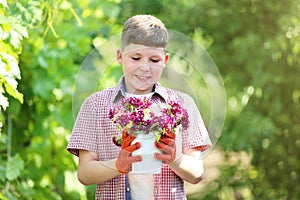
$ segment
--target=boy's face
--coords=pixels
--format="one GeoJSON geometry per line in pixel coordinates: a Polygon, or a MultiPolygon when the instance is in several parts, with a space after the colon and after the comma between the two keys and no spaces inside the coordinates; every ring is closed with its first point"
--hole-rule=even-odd
{"type": "Polygon", "coordinates": [[[123,53],[118,49],[117,55],[118,63],[122,65],[125,79],[125,86],[126,92],[137,94],[144,94],[151,93],[153,86],[160,78],[167,61],[168,61],[168,54],[166,54],[163,48],[151,47],[146,46],[137,44],[133,44],[131,43],[124,48],[123,53]]]}

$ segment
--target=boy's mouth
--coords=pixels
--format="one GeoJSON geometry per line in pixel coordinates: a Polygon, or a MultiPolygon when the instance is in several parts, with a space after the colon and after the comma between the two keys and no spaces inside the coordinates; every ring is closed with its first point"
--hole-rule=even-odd
{"type": "Polygon", "coordinates": [[[137,80],[144,81],[151,79],[150,78],[150,76],[141,76],[137,75],[135,76],[139,79],[137,80]]]}

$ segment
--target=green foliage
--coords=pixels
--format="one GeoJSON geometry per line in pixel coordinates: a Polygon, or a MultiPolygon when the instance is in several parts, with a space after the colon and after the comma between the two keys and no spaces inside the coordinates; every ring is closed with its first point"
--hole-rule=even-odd
{"type": "MultiPolygon", "coordinates": [[[[0,5],[0,39],[0,76],[0,111],[5,110],[9,104],[8,99],[5,95],[5,93],[17,99],[22,103],[23,101],[23,96],[17,89],[17,79],[21,79],[18,63],[18,55],[21,49],[21,42],[24,37],[28,37],[28,34],[26,26],[29,23],[23,22],[19,15],[14,14],[12,10],[8,8],[7,1],[2,1],[0,5]]],[[[0,122],[0,129],[2,126],[2,116],[0,122]]],[[[20,4],[16,2],[16,7],[20,6],[20,4]]]]}
{"type": "Polygon", "coordinates": [[[85,188],[76,180],[74,180],[77,164],[72,155],[66,151],[66,146],[73,124],[72,99],[73,87],[77,72],[84,58],[93,47],[93,38],[103,38],[99,31],[101,22],[106,23],[105,27],[108,35],[113,34],[117,29],[112,25],[108,26],[108,21],[113,22],[119,8],[112,2],[104,3],[103,7],[95,6],[95,2],[67,1],[25,1],[5,3],[1,8],[1,12],[5,14],[1,19],[1,37],[7,36],[1,42],[1,51],[10,53],[15,59],[1,59],[1,63],[5,63],[6,69],[4,74],[1,66],[1,79],[6,90],[2,92],[6,101],[1,100],[1,104],[7,108],[0,117],[6,125],[1,133],[0,158],[1,162],[0,167],[0,191],[4,199],[92,199],[94,194],[94,186],[85,188]],[[23,103],[21,97],[14,95],[9,89],[14,89],[16,94],[25,94],[23,103]],[[8,88],[7,84],[12,82],[7,78],[14,79],[14,87],[8,88]],[[102,11],[108,8],[114,10],[114,14],[102,11]],[[19,101],[7,96],[7,94],[20,100],[19,101]],[[19,84],[18,91],[16,88],[18,79],[19,84]]]}
{"type": "Polygon", "coordinates": [[[6,178],[10,181],[15,180],[16,178],[20,176],[21,172],[24,168],[24,163],[19,154],[17,154],[14,156],[9,158],[6,167],[6,178]]]}
{"type": "Polygon", "coordinates": [[[214,199],[224,199],[234,198],[234,192],[224,198],[221,193],[228,190],[228,182],[236,177],[237,172],[242,178],[234,185],[230,185],[230,190],[235,192],[246,185],[247,191],[251,191],[251,195],[241,195],[247,199],[298,199],[300,195],[300,190],[293,186],[292,181],[299,180],[299,173],[300,165],[295,161],[299,159],[299,142],[299,109],[300,101],[298,93],[300,87],[298,79],[300,73],[299,62],[299,1],[275,1],[271,2],[265,1],[208,1],[202,1],[201,6],[205,12],[203,12],[204,19],[199,22],[203,28],[204,37],[208,36],[214,39],[213,43],[209,51],[223,74],[228,98],[227,120],[219,144],[225,151],[245,151],[252,156],[251,163],[246,170],[250,173],[242,173],[243,171],[236,169],[236,165],[232,166],[226,164],[219,181],[214,182],[214,189],[208,194],[207,199],[215,192],[214,199]]]}
{"type": "MultiPolygon", "coordinates": [[[[93,199],[95,186],[83,187],[76,179],[77,160],[65,150],[74,120],[73,114],[78,107],[73,107],[72,96],[75,90],[87,88],[87,93],[77,97],[81,99],[97,89],[103,89],[115,84],[122,73],[118,65],[112,63],[92,90],[89,83],[96,74],[87,74],[82,82],[76,78],[86,57],[94,47],[102,46],[105,39],[120,32],[124,20],[133,15],[143,13],[153,14],[161,18],[168,28],[187,34],[206,48],[221,71],[226,89],[227,97],[227,116],[225,126],[218,145],[224,153],[224,161],[220,168],[220,177],[206,186],[204,190],[187,198],[194,199],[299,199],[300,189],[293,184],[299,182],[300,141],[298,136],[300,128],[300,83],[298,79],[300,73],[299,10],[299,1],[294,0],[282,1],[218,1],[214,0],[188,1],[149,1],[145,0],[99,1],[60,0],[44,1],[35,0],[9,1],[1,0],[0,5],[0,116],[0,150],[0,199],[93,199]],[[231,161],[242,153],[250,162],[231,161]],[[75,80],[80,84],[74,86],[75,80]]],[[[191,75],[190,81],[199,88],[194,93],[201,96],[199,104],[203,107],[205,122],[211,117],[209,111],[210,104],[205,97],[209,95],[202,80],[194,80],[191,75]]],[[[183,60],[174,58],[173,63],[184,64],[183,60]]],[[[188,67],[184,67],[183,73],[189,74],[188,67]]]]}

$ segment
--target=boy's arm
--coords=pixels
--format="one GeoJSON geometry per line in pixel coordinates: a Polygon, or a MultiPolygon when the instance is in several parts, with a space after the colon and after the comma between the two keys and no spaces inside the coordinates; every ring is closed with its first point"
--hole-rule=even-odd
{"type": "Polygon", "coordinates": [[[204,169],[202,159],[200,159],[201,153],[200,151],[193,149],[188,149],[176,160],[168,166],[179,176],[184,180],[190,183],[195,184],[199,183],[202,179],[202,177],[204,169]]]}
{"type": "Polygon", "coordinates": [[[86,185],[97,184],[103,182],[104,182],[113,178],[120,174],[116,169],[115,167],[115,163],[117,159],[114,159],[100,162],[97,158],[97,153],[83,150],[80,150],[79,153],[78,176],[79,181],[83,184],[86,185]],[[113,166],[114,168],[111,167],[113,166]]]}
{"type": "Polygon", "coordinates": [[[78,178],[81,183],[85,185],[95,184],[99,183],[104,182],[113,178],[120,174],[120,173],[125,174],[129,173],[132,169],[131,165],[135,162],[139,162],[142,161],[142,157],[140,155],[132,156],[132,153],[140,148],[140,143],[138,142],[131,144],[135,137],[130,135],[124,129],[122,136],[123,142],[118,158],[105,161],[98,161],[98,156],[96,152],[92,152],[83,150],[79,150],[78,178]]]}
{"type": "Polygon", "coordinates": [[[184,180],[190,183],[195,184],[202,180],[202,175],[204,170],[203,167],[203,163],[201,157],[201,151],[197,150],[193,148],[186,150],[176,159],[176,146],[175,137],[176,137],[175,133],[166,133],[162,135],[159,141],[155,141],[154,145],[163,152],[161,153],[155,153],[154,156],[156,160],[161,160],[164,164],[168,164],[171,169],[179,176],[184,180]]]}

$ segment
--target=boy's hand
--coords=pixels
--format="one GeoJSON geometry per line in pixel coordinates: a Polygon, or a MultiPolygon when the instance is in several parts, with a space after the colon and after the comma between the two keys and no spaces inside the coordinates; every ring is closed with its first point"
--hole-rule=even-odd
{"type": "Polygon", "coordinates": [[[160,160],[165,164],[170,164],[175,160],[176,156],[176,152],[175,133],[167,133],[163,135],[162,135],[159,141],[155,141],[155,145],[158,149],[162,151],[164,153],[155,153],[154,156],[156,160],[160,160]]]}
{"type": "Polygon", "coordinates": [[[121,150],[119,153],[118,159],[116,161],[116,168],[120,173],[125,174],[129,173],[132,169],[132,163],[142,161],[142,156],[139,155],[135,156],[131,156],[132,152],[140,148],[140,143],[138,142],[132,145],[131,146],[131,142],[136,138],[134,136],[130,135],[127,134],[126,130],[124,130],[122,136],[123,143],[121,149],[121,150]]]}

